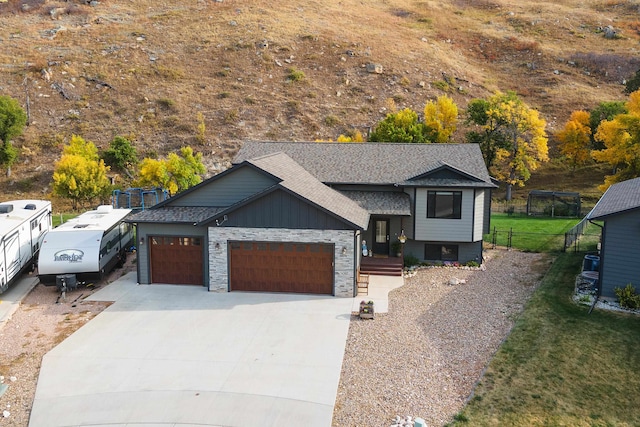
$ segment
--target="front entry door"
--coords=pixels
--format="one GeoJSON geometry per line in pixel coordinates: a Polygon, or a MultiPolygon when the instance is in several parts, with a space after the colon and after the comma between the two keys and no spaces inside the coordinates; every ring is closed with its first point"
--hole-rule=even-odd
{"type": "Polygon", "coordinates": [[[373,245],[372,249],[374,254],[381,255],[389,255],[389,219],[375,219],[375,233],[373,245]]]}

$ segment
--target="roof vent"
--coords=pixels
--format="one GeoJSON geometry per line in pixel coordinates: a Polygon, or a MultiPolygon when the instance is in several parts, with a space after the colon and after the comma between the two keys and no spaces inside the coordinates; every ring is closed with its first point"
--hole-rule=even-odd
{"type": "Polygon", "coordinates": [[[104,214],[109,213],[113,211],[113,206],[111,205],[101,205],[96,208],[97,213],[101,213],[104,214]]]}
{"type": "Polygon", "coordinates": [[[25,205],[24,209],[27,210],[36,210],[36,205],[31,203],[26,205],[25,205]]]}
{"type": "Polygon", "coordinates": [[[0,214],[5,214],[9,213],[13,211],[13,205],[9,204],[2,204],[4,205],[0,205],[0,214]]]}

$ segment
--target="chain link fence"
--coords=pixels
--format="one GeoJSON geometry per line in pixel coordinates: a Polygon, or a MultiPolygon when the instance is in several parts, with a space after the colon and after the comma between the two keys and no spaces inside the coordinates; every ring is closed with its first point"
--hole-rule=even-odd
{"type": "Polygon", "coordinates": [[[573,229],[565,233],[560,234],[527,232],[515,231],[513,229],[505,230],[500,230],[495,227],[489,235],[485,237],[485,241],[489,243],[493,248],[499,247],[513,248],[535,252],[563,252],[572,251],[576,252],[587,251],[595,251],[600,240],[600,228],[593,226],[589,227],[581,222],[582,226],[576,229],[577,226],[573,229]]]}

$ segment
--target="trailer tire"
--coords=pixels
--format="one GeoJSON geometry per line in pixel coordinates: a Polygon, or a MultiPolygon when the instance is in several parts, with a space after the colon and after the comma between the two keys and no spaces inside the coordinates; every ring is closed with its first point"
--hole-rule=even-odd
{"type": "Polygon", "coordinates": [[[126,250],[123,249],[118,256],[118,260],[117,265],[116,263],[117,268],[122,268],[125,264],[127,255],[126,250]]]}

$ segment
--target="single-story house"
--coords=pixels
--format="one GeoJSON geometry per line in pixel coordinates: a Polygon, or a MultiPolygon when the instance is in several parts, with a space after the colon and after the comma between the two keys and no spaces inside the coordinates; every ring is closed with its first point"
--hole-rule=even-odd
{"type": "Polygon", "coordinates": [[[480,149],[477,144],[318,143],[247,142],[240,149],[231,168],[130,218],[137,228],[138,281],[143,284],[166,283],[203,285],[212,291],[256,291],[312,293],[351,297],[357,294],[356,279],[364,254],[378,258],[395,256],[393,242],[404,241],[402,252],[422,260],[452,262],[482,261],[482,236],[489,231],[491,191],[495,186],[486,169],[480,149]]]}
{"type": "Polygon", "coordinates": [[[617,298],[614,291],[615,287],[624,287],[630,283],[640,290],[640,236],[640,177],[611,185],[587,216],[590,221],[604,221],[602,228],[599,273],[599,295],[606,298],[617,298]]]}

